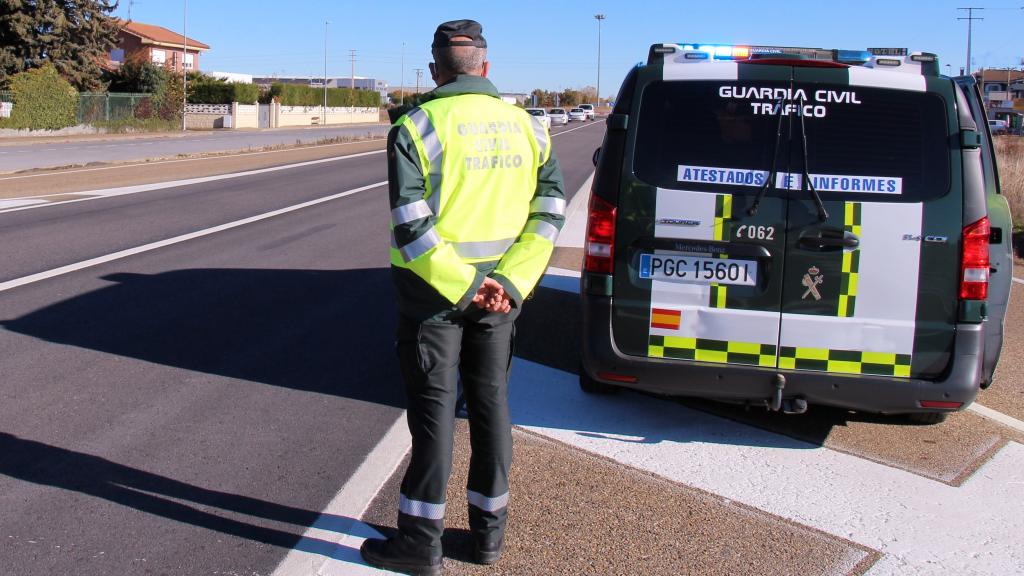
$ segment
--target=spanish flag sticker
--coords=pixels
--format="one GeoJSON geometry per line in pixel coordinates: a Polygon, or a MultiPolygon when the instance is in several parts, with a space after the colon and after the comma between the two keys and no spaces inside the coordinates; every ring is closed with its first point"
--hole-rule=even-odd
{"type": "Polygon", "coordinates": [[[679,329],[681,318],[681,311],[675,310],[652,308],[651,313],[651,327],[655,328],[670,329],[679,329]]]}

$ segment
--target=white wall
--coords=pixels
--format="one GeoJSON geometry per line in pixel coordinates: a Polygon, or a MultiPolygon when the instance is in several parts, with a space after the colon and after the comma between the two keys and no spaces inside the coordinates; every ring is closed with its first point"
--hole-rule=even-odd
{"type": "Polygon", "coordinates": [[[326,109],[326,123],[322,117],[324,109],[318,106],[279,106],[275,115],[276,121],[272,125],[283,127],[288,126],[304,126],[330,124],[375,123],[379,121],[379,109],[375,107],[362,108],[350,107],[335,107],[326,109]]]}

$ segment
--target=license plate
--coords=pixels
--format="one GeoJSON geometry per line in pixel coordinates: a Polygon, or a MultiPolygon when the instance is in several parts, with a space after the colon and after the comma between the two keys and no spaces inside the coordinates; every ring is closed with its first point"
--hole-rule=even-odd
{"type": "Polygon", "coordinates": [[[667,281],[676,281],[705,284],[756,285],[757,279],[757,262],[748,260],[743,260],[659,254],[641,254],[639,274],[640,278],[667,281]]]}

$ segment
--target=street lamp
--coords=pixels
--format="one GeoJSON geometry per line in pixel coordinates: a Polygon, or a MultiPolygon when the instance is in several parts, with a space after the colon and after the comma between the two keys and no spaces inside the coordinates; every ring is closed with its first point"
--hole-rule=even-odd
{"type": "Polygon", "coordinates": [[[593,17],[597,20],[598,26],[598,53],[597,76],[597,105],[600,106],[600,81],[601,59],[601,22],[607,18],[602,14],[597,14],[593,17]]]}
{"type": "Polygon", "coordinates": [[[325,21],[324,48],[324,75],[323,79],[324,99],[321,124],[326,126],[327,120],[326,112],[328,95],[327,88],[327,74],[328,52],[327,42],[328,40],[328,26],[331,21],[325,21]]]}
{"type": "Polygon", "coordinates": [[[187,0],[184,0],[183,13],[183,31],[182,35],[183,41],[183,52],[181,61],[183,81],[183,97],[182,120],[182,130],[187,131],[187,71],[185,66],[187,53],[187,0]]]}

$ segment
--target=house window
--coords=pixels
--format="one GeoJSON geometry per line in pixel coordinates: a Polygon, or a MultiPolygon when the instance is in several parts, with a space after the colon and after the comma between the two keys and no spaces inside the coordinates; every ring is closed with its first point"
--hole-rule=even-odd
{"type": "Polygon", "coordinates": [[[184,59],[184,65],[185,69],[194,69],[194,54],[185,54],[184,59]]]}
{"type": "Polygon", "coordinates": [[[153,63],[160,64],[164,64],[166,60],[166,54],[164,50],[155,50],[155,49],[151,51],[151,58],[153,63]]]}
{"type": "Polygon", "coordinates": [[[125,53],[124,49],[113,49],[110,53],[110,60],[114,62],[118,62],[123,63],[125,59],[125,53]]]}

